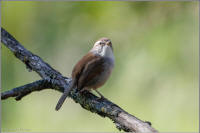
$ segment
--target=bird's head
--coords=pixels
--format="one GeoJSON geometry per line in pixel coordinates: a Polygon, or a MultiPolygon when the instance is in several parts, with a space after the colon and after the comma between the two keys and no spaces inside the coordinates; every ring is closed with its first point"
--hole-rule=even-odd
{"type": "Polygon", "coordinates": [[[113,55],[113,49],[112,44],[110,39],[104,37],[95,42],[94,47],[93,45],[92,51],[94,51],[94,52],[103,56],[108,56],[113,55]]]}

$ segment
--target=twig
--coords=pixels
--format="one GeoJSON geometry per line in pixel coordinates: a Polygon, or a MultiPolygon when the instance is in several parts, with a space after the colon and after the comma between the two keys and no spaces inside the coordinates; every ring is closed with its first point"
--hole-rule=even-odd
{"type": "Polygon", "coordinates": [[[1,94],[1,98],[2,100],[6,99],[10,97],[17,97],[14,99],[19,100],[21,100],[21,98],[29,94],[34,91],[38,91],[52,87],[51,86],[51,84],[45,80],[39,80],[32,83],[28,84],[27,84],[23,86],[18,87],[8,91],[6,91],[1,94]]]}
{"type": "MultiPolygon", "coordinates": [[[[32,83],[19,87],[13,89],[2,93],[1,98],[2,100],[6,99],[10,97],[15,97],[16,100],[19,100],[32,92],[41,90],[49,88],[57,90],[61,92],[63,92],[65,88],[67,88],[71,81],[71,79],[63,76],[40,58],[40,57],[33,54],[29,51],[24,48],[20,43],[5,30],[1,27],[1,42],[13,52],[16,57],[26,64],[27,68],[36,72],[44,79],[42,80],[36,81],[32,83]]],[[[69,97],[70,97],[77,103],[78,103],[85,109],[98,114],[101,116],[110,118],[116,125],[118,129],[130,132],[147,133],[155,133],[157,132],[154,128],[153,129],[149,123],[150,122],[145,122],[128,113],[115,104],[110,101],[106,99],[100,99],[91,93],[86,91],[87,92],[81,93],[75,88],[70,92],[69,97]]]]}

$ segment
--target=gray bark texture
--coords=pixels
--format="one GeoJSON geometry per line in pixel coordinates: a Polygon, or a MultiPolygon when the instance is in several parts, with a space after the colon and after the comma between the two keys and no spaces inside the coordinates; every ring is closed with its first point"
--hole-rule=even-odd
{"type": "MultiPolygon", "coordinates": [[[[1,93],[1,99],[4,100],[10,97],[14,97],[17,101],[22,99],[25,96],[35,91],[40,91],[46,89],[53,89],[63,93],[66,88],[70,85],[71,79],[63,76],[61,73],[54,69],[48,64],[44,61],[39,56],[35,55],[23,47],[12,35],[8,33],[5,29],[1,28],[1,41],[7,48],[11,50],[14,55],[25,64],[27,69],[30,71],[34,71],[39,74],[42,79],[13,89],[6,91],[1,93]]],[[[139,119],[123,110],[117,105],[106,99],[101,99],[89,92],[80,93],[75,87],[69,94],[69,97],[73,99],[77,103],[78,103],[85,109],[89,111],[97,114],[103,117],[107,117],[111,119],[115,124],[118,129],[126,132],[147,133],[155,133],[159,132],[152,127],[150,122],[146,122],[139,119]]]]}

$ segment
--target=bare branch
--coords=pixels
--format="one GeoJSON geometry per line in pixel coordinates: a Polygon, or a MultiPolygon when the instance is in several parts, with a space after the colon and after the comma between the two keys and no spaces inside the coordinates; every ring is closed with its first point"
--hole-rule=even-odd
{"type": "Polygon", "coordinates": [[[47,89],[51,87],[50,83],[45,80],[39,80],[32,83],[28,84],[27,84],[23,86],[18,87],[8,91],[6,91],[1,94],[1,98],[2,100],[6,99],[10,97],[17,97],[14,99],[19,100],[21,100],[21,98],[29,94],[34,91],[39,91],[45,89],[47,89]]]}
{"type": "MultiPolygon", "coordinates": [[[[71,79],[63,76],[49,65],[43,61],[40,57],[33,54],[29,51],[24,48],[20,43],[5,30],[1,27],[1,33],[2,43],[10,49],[18,59],[25,63],[28,68],[38,73],[45,80],[39,80],[35,82],[16,88],[13,89],[2,93],[1,98],[2,99],[6,99],[10,97],[15,97],[16,100],[19,100],[32,92],[41,90],[49,88],[57,90],[61,92],[62,92],[67,88],[71,81],[71,79]]],[[[87,110],[98,114],[101,116],[110,118],[116,125],[118,129],[131,132],[146,133],[155,133],[157,132],[153,127],[152,129],[151,124],[148,123],[150,122],[145,122],[128,113],[115,104],[110,101],[106,99],[101,99],[89,92],[85,91],[84,93],[80,93],[75,87],[70,93],[69,95],[75,102],[80,104],[83,108],[87,110]]]]}
{"type": "Polygon", "coordinates": [[[52,80],[52,83],[53,81],[55,85],[64,89],[66,89],[68,88],[68,84],[65,82],[65,78],[57,71],[54,69],[48,64],[42,60],[39,56],[35,55],[29,51],[24,48],[16,39],[5,30],[2,27],[1,29],[1,42],[12,51],[15,56],[22,61],[26,65],[27,69],[32,70],[36,72],[43,78],[47,80],[52,80]]]}

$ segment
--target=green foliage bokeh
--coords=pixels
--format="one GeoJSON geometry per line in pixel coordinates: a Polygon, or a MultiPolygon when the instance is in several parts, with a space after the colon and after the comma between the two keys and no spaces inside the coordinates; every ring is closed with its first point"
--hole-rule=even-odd
{"type": "MultiPolygon", "coordinates": [[[[1,6],[2,20],[2,26],[29,50],[41,57],[53,67],[66,76],[70,76],[72,68],[75,64],[93,45],[96,40],[102,37],[107,37],[112,40],[116,62],[114,70],[109,80],[99,91],[103,93],[106,97],[130,113],[143,120],[150,121],[155,128],[162,132],[191,132],[198,131],[198,48],[198,2],[104,2],[15,2],[3,1],[1,6]]],[[[45,90],[40,92],[35,92],[25,97],[21,101],[17,102],[12,98],[2,101],[2,131],[25,131],[34,132],[49,131],[53,132],[60,131],[88,132],[97,131],[117,131],[113,123],[107,118],[102,118],[81,108],[79,104],[74,103],[71,99],[67,99],[61,110],[57,112],[54,109],[61,93],[53,90],[45,90]]],[[[15,58],[11,52],[4,46],[2,46],[2,91],[6,90],[32,82],[41,78],[34,72],[29,72],[25,69],[25,65],[15,58]]]]}

